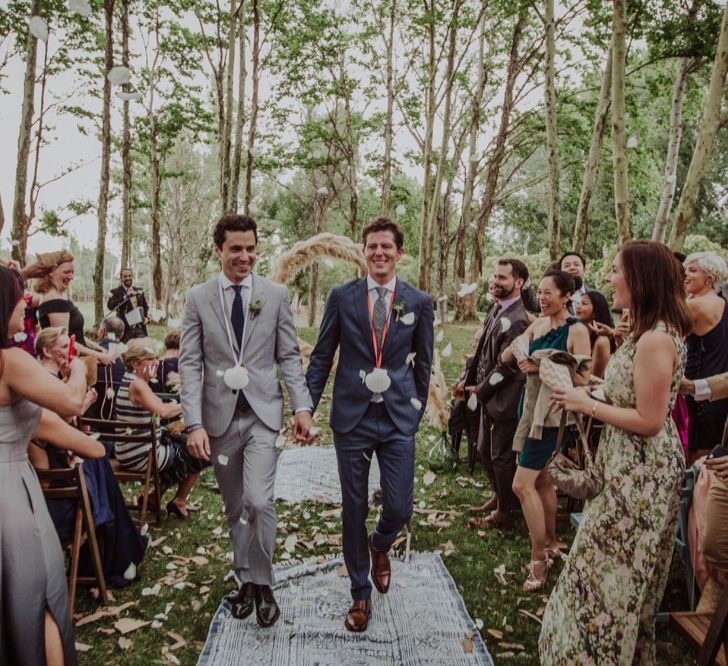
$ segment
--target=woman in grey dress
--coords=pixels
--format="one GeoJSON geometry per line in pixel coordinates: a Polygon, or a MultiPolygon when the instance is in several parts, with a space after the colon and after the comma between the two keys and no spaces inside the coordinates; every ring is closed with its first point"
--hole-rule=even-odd
{"type": "Polygon", "coordinates": [[[76,359],[71,365],[70,379],[66,384],[48,375],[38,362],[22,349],[9,347],[12,336],[22,330],[24,305],[22,277],[14,270],[0,266],[0,666],[15,664],[32,665],[70,665],[76,662],[62,551],[36,475],[27,458],[27,448],[31,438],[36,437],[85,457],[103,458],[104,446],[65,423],[62,418],[80,413],[86,391],[85,365],[76,359]]]}

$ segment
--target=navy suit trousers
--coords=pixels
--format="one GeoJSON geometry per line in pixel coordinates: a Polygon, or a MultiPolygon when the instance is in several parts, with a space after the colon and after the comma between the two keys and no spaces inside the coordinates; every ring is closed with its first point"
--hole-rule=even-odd
{"type": "Polygon", "coordinates": [[[380,483],[382,490],[382,511],[372,536],[373,544],[376,550],[385,551],[389,550],[401,530],[412,515],[413,502],[415,448],[414,436],[404,435],[394,424],[389,416],[383,403],[371,403],[363,418],[353,430],[346,433],[333,432],[342,494],[343,549],[345,562],[350,578],[352,599],[359,600],[370,598],[372,587],[369,579],[370,559],[367,540],[366,521],[369,507],[368,482],[372,454],[376,453],[380,471],[380,483]]]}

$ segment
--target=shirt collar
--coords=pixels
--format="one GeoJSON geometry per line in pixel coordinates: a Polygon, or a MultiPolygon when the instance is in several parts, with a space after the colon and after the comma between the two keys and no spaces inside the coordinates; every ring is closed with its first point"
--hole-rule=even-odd
{"type": "Polygon", "coordinates": [[[516,303],[521,297],[519,294],[509,299],[505,299],[500,301],[499,306],[500,304],[499,312],[503,312],[512,305],[516,303]]]}
{"type": "Polygon", "coordinates": [[[367,275],[367,288],[370,293],[373,290],[378,287],[383,286],[391,293],[395,291],[396,281],[396,275],[388,282],[383,285],[378,284],[370,275],[367,275]]]}
{"type": "MultiPolygon", "coordinates": [[[[233,282],[221,271],[219,275],[219,279],[222,286],[224,291],[237,284],[233,282]]],[[[252,284],[253,278],[251,273],[244,278],[240,284],[247,289],[252,289],[252,284]]]]}

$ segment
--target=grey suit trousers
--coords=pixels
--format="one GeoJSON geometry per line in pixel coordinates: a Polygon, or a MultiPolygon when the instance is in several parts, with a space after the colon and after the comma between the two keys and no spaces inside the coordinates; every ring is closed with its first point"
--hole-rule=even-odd
{"type": "Polygon", "coordinates": [[[236,410],[228,429],[219,437],[210,437],[211,457],[224,505],[230,537],[233,547],[235,572],[241,583],[250,582],[261,585],[273,585],[272,560],[275,545],[276,517],[274,501],[274,486],[277,458],[275,447],[278,432],[267,427],[256,415],[252,408],[242,413],[236,410]]]}

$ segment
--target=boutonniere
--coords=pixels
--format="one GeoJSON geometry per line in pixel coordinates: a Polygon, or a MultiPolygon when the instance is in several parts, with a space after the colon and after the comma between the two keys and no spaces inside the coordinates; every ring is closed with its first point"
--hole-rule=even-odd
{"type": "Polygon", "coordinates": [[[392,307],[395,317],[395,321],[399,321],[404,314],[406,307],[405,301],[395,301],[392,307]]]}
{"type": "Polygon", "coordinates": [[[248,309],[249,316],[251,320],[255,319],[255,318],[261,311],[263,303],[259,298],[257,300],[249,304],[248,309]]]}

